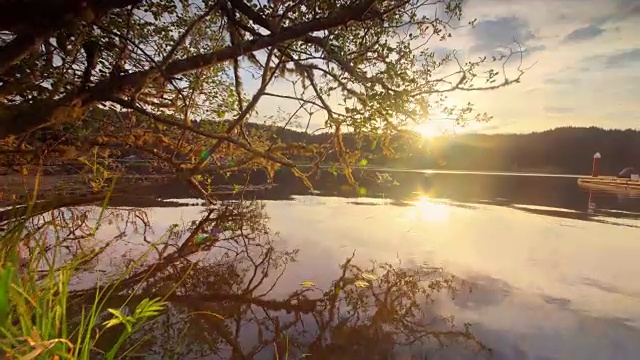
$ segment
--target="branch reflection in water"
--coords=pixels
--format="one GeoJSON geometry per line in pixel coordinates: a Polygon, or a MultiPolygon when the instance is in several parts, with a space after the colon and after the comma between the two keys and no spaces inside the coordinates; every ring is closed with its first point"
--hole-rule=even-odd
{"type": "MultiPolygon", "coordinates": [[[[325,288],[318,288],[311,278],[286,296],[272,294],[289,264],[296,261],[297,250],[283,250],[276,235],[270,233],[262,203],[247,201],[226,201],[206,208],[201,219],[184,225],[172,225],[165,234],[153,234],[149,217],[141,209],[108,209],[102,216],[100,234],[111,233],[108,241],[88,241],[95,228],[96,209],[64,209],[32,219],[29,225],[33,232],[64,231],[64,243],[48,244],[47,252],[51,255],[54,245],[65,250],[68,258],[82,258],[86,273],[77,274],[74,284],[76,288],[70,293],[68,315],[72,321],[79,321],[82,313],[93,305],[97,292],[108,290],[104,308],[117,309],[124,314],[131,314],[144,299],[161,298],[169,303],[162,313],[132,334],[120,348],[119,354],[168,358],[281,359],[418,359],[452,345],[455,350],[483,356],[491,354],[473,335],[469,326],[455,326],[452,318],[437,314],[431,306],[440,292],[456,293],[459,282],[440,269],[427,266],[408,267],[373,262],[366,266],[358,265],[354,254],[338,265],[342,272],[325,288]],[[116,263],[118,249],[133,247],[126,241],[139,237],[138,249],[147,254],[143,260],[136,259],[135,251],[124,252],[124,259],[116,263]],[[99,270],[101,283],[95,284],[95,272],[99,270]],[[51,218],[60,219],[52,227],[51,218]]],[[[96,355],[113,347],[124,330],[123,324],[101,330],[95,346],[96,355]]],[[[417,209],[425,216],[445,217],[427,199],[422,199],[417,209]]],[[[37,251],[37,245],[30,243],[31,252],[37,251]]],[[[109,320],[106,311],[102,320],[109,320]]]]}

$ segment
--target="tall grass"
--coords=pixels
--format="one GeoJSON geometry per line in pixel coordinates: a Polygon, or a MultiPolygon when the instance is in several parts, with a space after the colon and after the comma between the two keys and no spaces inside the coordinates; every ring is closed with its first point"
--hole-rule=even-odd
{"type": "MultiPolygon", "coordinates": [[[[80,314],[71,315],[68,310],[72,304],[69,293],[70,283],[75,274],[82,272],[87,261],[97,256],[100,250],[66,259],[59,246],[65,239],[61,236],[60,225],[52,218],[44,225],[49,231],[29,231],[27,218],[10,225],[0,236],[0,356],[10,359],[86,359],[98,357],[114,359],[129,336],[165,309],[166,302],[159,298],[143,299],[129,316],[122,310],[127,304],[118,309],[109,308],[105,306],[115,287],[133,271],[153,249],[153,245],[127,268],[110,286],[98,289],[90,306],[82,305],[80,314]],[[98,350],[95,346],[99,338],[106,335],[106,329],[114,327],[120,332],[110,349],[98,350]],[[29,250],[28,255],[22,251],[27,243],[29,250]]],[[[108,196],[101,208],[93,230],[89,234],[93,239],[102,222],[108,200],[108,196]]]]}

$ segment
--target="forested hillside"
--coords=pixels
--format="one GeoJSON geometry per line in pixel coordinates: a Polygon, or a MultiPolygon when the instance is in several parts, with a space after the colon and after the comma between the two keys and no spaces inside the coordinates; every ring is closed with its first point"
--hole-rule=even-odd
{"type": "Polygon", "coordinates": [[[593,156],[597,151],[602,154],[601,169],[602,174],[616,174],[622,169],[628,166],[640,167],[640,132],[633,130],[606,130],[594,127],[586,128],[577,128],[565,127],[538,133],[525,134],[481,135],[476,134],[462,135],[446,139],[438,139],[423,143],[424,148],[431,150],[431,154],[423,150],[414,150],[413,155],[388,163],[406,167],[434,167],[463,170],[532,171],[555,173],[584,174],[591,173],[593,156]]]}
{"type": "MultiPolygon", "coordinates": [[[[593,127],[585,128],[564,127],[537,133],[484,135],[480,134],[467,134],[431,139],[423,139],[416,135],[404,134],[405,140],[394,142],[397,156],[384,156],[378,143],[368,155],[367,164],[401,168],[424,168],[458,170],[496,171],[532,171],[550,173],[586,174],[591,173],[593,156],[597,151],[602,154],[601,168],[602,174],[616,174],[622,169],[628,166],[640,167],[640,132],[633,130],[609,130],[593,127]]],[[[289,130],[281,130],[277,136],[289,142],[323,143],[330,139],[329,134],[311,135],[289,130]]],[[[344,137],[346,146],[355,144],[355,139],[347,133],[344,137]]],[[[372,139],[365,139],[366,145],[373,145],[372,139]]],[[[373,146],[364,146],[365,150],[373,146]]]]}

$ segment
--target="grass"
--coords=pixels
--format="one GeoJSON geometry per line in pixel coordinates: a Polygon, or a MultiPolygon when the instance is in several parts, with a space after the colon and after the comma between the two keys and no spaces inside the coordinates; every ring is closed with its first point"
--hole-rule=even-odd
{"type": "MultiPolygon", "coordinates": [[[[29,227],[28,220],[22,220],[10,225],[0,236],[0,356],[10,359],[93,359],[98,351],[107,359],[115,359],[126,340],[142,326],[164,310],[166,303],[161,298],[143,299],[129,316],[124,311],[126,303],[119,309],[108,308],[104,305],[115,287],[134,270],[153,248],[153,245],[122,273],[113,285],[97,290],[91,306],[81,306],[81,314],[70,314],[68,310],[71,304],[69,285],[74,275],[82,271],[82,265],[97,255],[96,251],[65,259],[60,249],[64,238],[61,225],[53,216],[41,225],[49,231],[34,231],[29,227]],[[110,349],[102,351],[95,348],[97,341],[110,328],[119,329],[119,334],[110,349]],[[29,247],[28,261],[24,261],[20,250],[29,247]],[[107,316],[107,321],[101,321],[107,316]]],[[[94,237],[102,221],[108,200],[108,196],[101,208],[96,222],[88,237],[94,237]]]]}

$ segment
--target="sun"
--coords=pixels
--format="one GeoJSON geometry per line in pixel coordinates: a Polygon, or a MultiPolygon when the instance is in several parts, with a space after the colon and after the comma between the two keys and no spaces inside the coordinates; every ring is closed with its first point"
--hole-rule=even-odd
{"type": "Polygon", "coordinates": [[[445,133],[444,132],[443,130],[438,128],[433,122],[427,122],[416,126],[414,130],[419,133],[422,137],[427,138],[433,138],[441,136],[445,133]]]}

